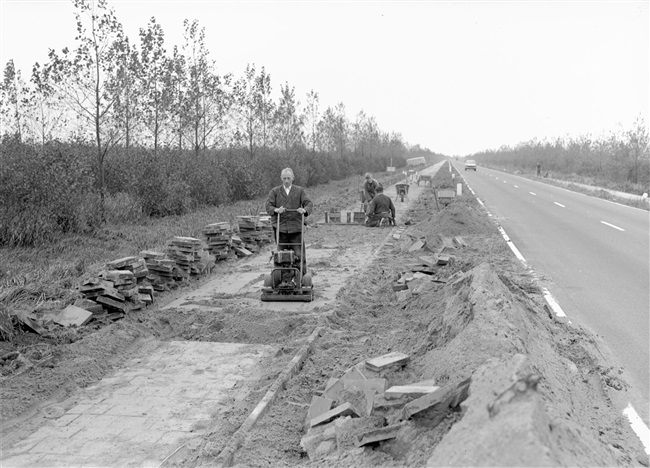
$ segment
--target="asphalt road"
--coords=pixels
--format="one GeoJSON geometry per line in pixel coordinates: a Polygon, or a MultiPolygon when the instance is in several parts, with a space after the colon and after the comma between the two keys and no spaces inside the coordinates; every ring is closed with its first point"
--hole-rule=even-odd
{"type": "Polygon", "coordinates": [[[627,396],[648,425],[648,403],[650,399],[650,325],[649,321],[650,305],[650,214],[646,211],[625,206],[521,177],[479,167],[477,171],[464,171],[462,165],[456,164],[470,187],[502,227],[536,273],[544,279],[548,288],[572,322],[582,325],[601,336],[619,365],[625,369],[624,378],[631,386],[627,396]]]}

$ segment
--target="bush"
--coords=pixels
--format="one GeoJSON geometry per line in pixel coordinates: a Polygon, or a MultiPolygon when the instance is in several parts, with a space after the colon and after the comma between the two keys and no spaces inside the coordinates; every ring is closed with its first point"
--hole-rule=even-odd
{"type": "Polygon", "coordinates": [[[229,197],[230,185],[226,177],[223,163],[221,163],[215,155],[203,155],[189,159],[185,159],[185,165],[183,171],[183,177],[189,187],[189,194],[195,206],[216,206],[229,201],[229,197]]]}
{"type": "Polygon", "coordinates": [[[186,213],[190,210],[191,202],[189,185],[183,181],[159,173],[156,177],[151,177],[140,182],[138,186],[138,193],[142,207],[143,213],[149,216],[160,217],[172,215],[181,215],[186,213]]]}
{"type": "Polygon", "coordinates": [[[105,199],[105,211],[107,222],[110,224],[114,223],[135,222],[140,220],[143,216],[143,207],[140,199],[135,196],[125,192],[120,192],[113,194],[108,194],[105,199]]]}
{"type": "Polygon", "coordinates": [[[83,153],[73,146],[56,143],[49,144],[42,148],[23,144],[12,138],[4,138],[0,144],[0,245],[32,245],[42,243],[55,238],[64,233],[87,232],[91,231],[99,225],[99,198],[93,186],[94,177],[88,160],[83,153]]]}

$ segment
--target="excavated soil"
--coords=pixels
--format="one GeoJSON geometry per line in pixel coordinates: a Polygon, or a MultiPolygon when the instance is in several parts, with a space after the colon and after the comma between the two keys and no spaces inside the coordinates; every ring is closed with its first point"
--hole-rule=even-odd
{"type": "MultiPolygon", "coordinates": [[[[226,413],[226,420],[216,425],[198,450],[181,452],[164,466],[214,466],[229,441],[311,333],[319,326],[322,330],[301,370],[290,379],[271,407],[247,435],[231,461],[236,466],[544,466],[649,466],[640,442],[611,400],[611,393],[624,391],[626,384],[600,354],[598,340],[584,330],[554,316],[548,308],[533,273],[516,260],[496,228],[472,195],[462,195],[445,208],[437,203],[432,189],[427,189],[401,219],[408,224],[397,240],[390,235],[394,229],[319,225],[308,230],[308,250],[326,248],[347,253],[347,267],[336,255],[310,263],[318,298],[318,285],[331,280],[322,273],[339,269],[350,275],[333,304],[301,312],[281,312],[259,309],[234,296],[214,297],[195,309],[146,309],[108,326],[77,332],[73,343],[53,345],[35,341],[33,349],[43,351],[34,367],[16,370],[0,379],[3,431],[19,429],[22,422],[43,403],[62,398],[104,376],[126,359],[142,340],[156,339],[273,344],[279,348],[250,394],[226,413]],[[401,407],[388,408],[369,418],[348,420],[336,425],[336,443],[331,450],[317,455],[307,453],[300,440],[305,436],[307,411],[313,396],[322,394],[329,379],[338,377],[367,359],[397,351],[410,355],[408,366],[381,373],[390,386],[433,380],[440,387],[469,382],[468,393],[437,414],[424,413],[411,418],[401,419],[401,407]],[[396,280],[442,247],[451,260],[447,265],[435,267],[434,273],[410,281],[407,294],[392,291],[396,280]],[[399,423],[399,436],[389,441],[357,448],[351,441],[359,430],[399,423]],[[415,240],[426,241],[426,248],[412,250],[415,240]],[[453,236],[461,236],[465,246],[448,242],[453,236]]],[[[442,169],[433,180],[436,187],[453,186],[450,173],[442,169]]],[[[237,274],[233,262],[218,264],[211,276],[237,274]]],[[[354,201],[332,191],[327,201],[339,208],[354,201]]]]}

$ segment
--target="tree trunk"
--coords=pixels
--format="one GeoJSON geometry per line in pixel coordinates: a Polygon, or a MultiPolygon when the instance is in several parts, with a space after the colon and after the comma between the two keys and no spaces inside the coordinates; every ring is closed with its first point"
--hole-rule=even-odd
{"type": "MultiPolygon", "coordinates": [[[[104,162],[104,156],[102,150],[100,119],[101,119],[100,104],[101,104],[100,87],[100,70],[99,61],[97,58],[96,64],[95,97],[95,129],[98,160],[98,178],[100,194],[100,219],[102,224],[106,224],[105,207],[105,182],[103,160],[104,162]]],[[[98,54],[96,50],[96,58],[98,54]]]]}

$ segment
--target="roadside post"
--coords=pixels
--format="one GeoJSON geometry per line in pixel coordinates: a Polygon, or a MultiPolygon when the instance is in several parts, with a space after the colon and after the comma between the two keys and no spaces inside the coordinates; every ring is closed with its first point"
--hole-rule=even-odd
{"type": "Polygon", "coordinates": [[[390,173],[389,184],[390,185],[392,185],[392,178],[393,174],[395,171],[395,167],[391,166],[388,166],[386,170],[386,171],[390,173]]]}

